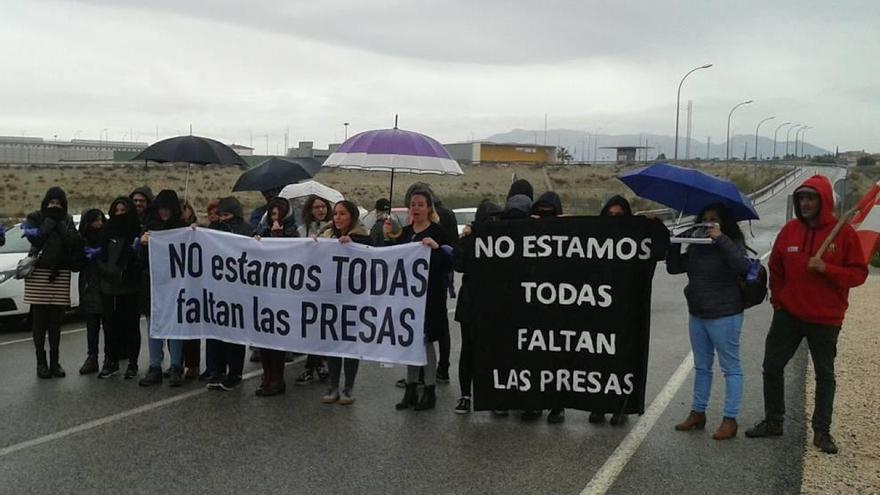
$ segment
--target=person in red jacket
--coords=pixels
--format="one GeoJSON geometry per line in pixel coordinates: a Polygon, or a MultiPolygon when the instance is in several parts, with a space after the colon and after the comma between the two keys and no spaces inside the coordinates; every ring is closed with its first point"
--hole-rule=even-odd
{"type": "Polygon", "coordinates": [[[835,389],[834,363],[838,336],[848,304],[849,289],[861,285],[866,280],[868,272],[856,232],[846,223],[821,256],[815,255],[836,224],[831,183],[825,176],[816,175],[806,180],[794,193],[794,207],[797,218],[788,222],[779,233],[773,247],[769,261],[771,301],[775,313],[766,339],[763,372],[765,419],[747,431],[746,437],[782,436],[785,411],[784,396],[784,369],[803,339],[807,339],[816,374],[816,393],[812,424],[814,435],[813,444],[826,453],[834,454],[839,451],[830,433],[835,389]]]}

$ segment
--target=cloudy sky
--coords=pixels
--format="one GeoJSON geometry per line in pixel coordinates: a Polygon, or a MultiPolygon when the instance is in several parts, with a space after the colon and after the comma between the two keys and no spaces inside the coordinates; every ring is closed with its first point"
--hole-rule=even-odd
{"type": "Polygon", "coordinates": [[[111,140],[154,140],[188,131],[231,142],[254,144],[258,152],[278,152],[289,128],[291,143],[311,139],[321,146],[343,139],[343,122],[350,122],[350,133],[392,125],[394,113],[400,114],[401,127],[427,133],[446,143],[515,129],[543,129],[545,113],[551,128],[602,130],[603,134],[641,133],[674,134],[675,90],[684,72],[708,62],[715,66],[692,74],[684,84],[681,102],[694,101],[694,138],[723,142],[728,110],[740,100],[756,100],[734,113],[734,132],[753,133],[757,121],[768,116],[812,126],[806,140],[826,148],[880,150],[880,1],[748,0],[611,1],[409,0],[370,1],[98,0],[70,1],[4,0],[0,17],[0,45],[3,49],[0,89],[0,135],[97,138],[105,128],[111,140]]]}

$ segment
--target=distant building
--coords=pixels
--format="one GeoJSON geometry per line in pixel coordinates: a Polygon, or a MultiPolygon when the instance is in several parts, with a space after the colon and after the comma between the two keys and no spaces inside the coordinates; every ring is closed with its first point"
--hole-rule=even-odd
{"type": "Polygon", "coordinates": [[[69,141],[46,140],[38,137],[18,137],[0,136],[0,163],[11,164],[42,164],[62,162],[89,161],[112,161],[115,153],[123,152],[136,153],[141,151],[147,147],[149,143],[139,142],[127,142],[96,140],[84,140],[76,139],[69,141]]]}
{"type": "Polygon", "coordinates": [[[314,147],[314,141],[300,141],[297,147],[287,149],[287,157],[302,158],[307,157],[312,158],[322,163],[334,152],[342,145],[340,144],[329,144],[327,149],[319,149],[314,147]]]}
{"type": "Polygon", "coordinates": [[[443,144],[453,158],[463,164],[549,164],[556,163],[556,147],[552,146],[532,144],[477,142],[461,143],[443,144]]]}
{"type": "Polygon", "coordinates": [[[254,148],[246,146],[233,143],[228,146],[240,156],[253,156],[254,148]]]}
{"type": "Polygon", "coordinates": [[[638,162],[639,161],[647,161],[647,151],[654,148],[645,146],[610,146],[608,147],[603,147],[600,149],[611,149],[616,150],[616,161],[621,164],[638,162]],[[645,150],[646,152],[642,155],[641,150],[645,150]]]}

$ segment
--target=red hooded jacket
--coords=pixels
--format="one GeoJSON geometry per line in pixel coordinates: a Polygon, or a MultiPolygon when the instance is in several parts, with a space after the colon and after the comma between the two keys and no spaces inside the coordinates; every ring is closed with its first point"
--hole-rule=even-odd
{"type": "Polygon", "coordinates": [[[849,289],[861,285],[866,280],[868,272],[857,235],[849,224],[845,224],[823,255],[826,268],[824,274],[807,270],[808,260],[814,256],[837,222],[833,212],[833,197],[831,184],[827,176],[815,175],[804,182],[801,187],[808,187],[816,190],[820,196],[819,221],[815,227],[811,227],[803,220],[798,203],[794,204],[797,217],[786,224],[776,238],[769,261],[771,303],[776,310],[782,309],[798,319],[810,323],[835,326],[841,326],[848,303],[849,289]]]}

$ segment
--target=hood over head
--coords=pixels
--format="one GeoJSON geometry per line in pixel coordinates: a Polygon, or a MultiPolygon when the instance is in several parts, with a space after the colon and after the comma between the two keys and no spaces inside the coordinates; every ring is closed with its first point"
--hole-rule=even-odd
{"type": "Polygon", "coordinates": [[[82,237],[90,244],[94,244],[99,240],[99,236],[103,228],[96,230],[89,228],[90,224],[99,218],[106,224],[107,222],[107,218],[101,210],[96,208],[90,208],[92,209],[87,209],[82,212],[80,222],[78,229],[82,237]]]}
{"type": "Polygon", "coordinates": [[[625,216],[632,216],[633,214],[631,206],[627,199],[622,196],[618,195],[614,195],[605,203],[600,213],[600,216],[609,216],[609,211],[611,207],[616,205],[622,207],[625,216]]]}
{"type": "Polygon", "coordinates": [[[268,202],[266,209],[266,214],[267,222],[271,222],[271,212],[274,208],[278,208],[281,214],[281,221],[283,222],[293,217],[293,209],[288,199],[281,197],[275,197],[268,202]]]}
{"type": "Polygon", "coordinates": [[[232,214],[236,219],[243,219],[243,210],[240,202],[235,196],[230,196],[219,199],[217,214],[229,213],[232,214]]]}
{"type": "Polygon", "coordinates": [[[511,184],[509,191],[507,195],[507,200],[513,196],[520,194],[527,196],[531,202],[534,198],[534,193],[533,186],[525,179],[518,179],[511,184]]]}
{"type": "Polygon", "coordinates": [[[141,230],[140,223],[133,203],[130,198],[123,196],[119,196],[113,201],[110,206],[108,219],[104,230],[107,237],[119,237],[127,239],[131,239],[139,235],[141,230]],[[116,205],[121,203],[126,205],[126,213],[121,215],[114,215],[116,205]]]}
{"type": "Polygon", "coordinates": [[[563,212],[561,199],[558,194],[552,191],[547,191],[541,195],[537,201],[536,200],[532,207],[532,214],[544,217],[560,216],[563,212]]]}
{"type": "Polygon", "coordinates": [[[178,195],[174,190],[167,189],[159,192],[150,205],[151,213],[151,219],[148,225],[148,230],[159,230],[170,229],[185,226],[182,220],[182,211],[178,195]],[[171,215],[168,221],[163,222],[159,216],[158,210],[165,207],[171,211],[171,215]]]}
{"type": "Polygon", "coordinates": [[[131,200],[135,194],[140,194],[146,197],[147,201],[147,207],[154,201],[154,194],[149,186],[144,185],[136,188],[128,196],[131,200]]]}
{"type": "Polygon", "coordinates": [[[68,203],[66,194],[62,188],[55,186],[48,189],[41,203],[41,213],[46,216],[51,216],[47,214],[48,204],[51,200],[56,199],[61,203],[61,208],[63,211],[62,218],[67,215],[68,209],[68,203]]]}
{"type": "Polygon", "coordinates": [[[795,191],[793,197],[795,213],[798,219],[804,222],[797,199],[798,192],[807,191],[818,193],[820,199],[819,212],[818,216],[819,220],[818,227],[836,223],[836,218],[834,214],[834,202],[831,182],[827,177],[817,174],[805,180],[795,191]]]}

